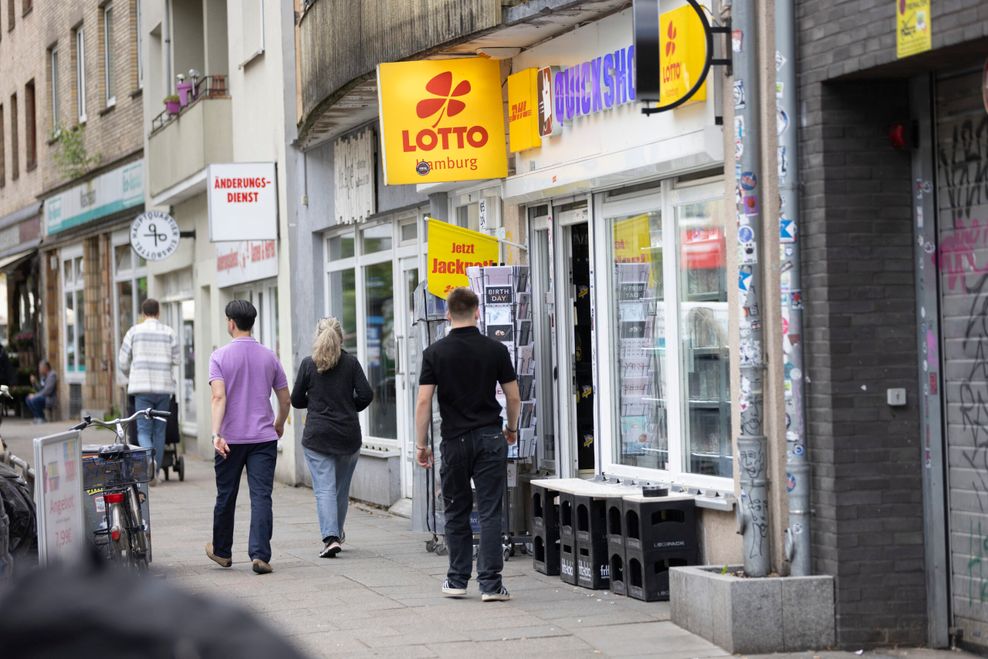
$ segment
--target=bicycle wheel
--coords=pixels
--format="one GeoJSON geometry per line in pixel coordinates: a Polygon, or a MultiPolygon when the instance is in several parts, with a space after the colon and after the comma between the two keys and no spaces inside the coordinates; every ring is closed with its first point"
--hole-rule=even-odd
{"type": "Polygon", "coordinates": [[[128,563],[140,571],[146,570],[149,563],[149,541],[145,530],[139,502],[139,491],[137,485],[133,484],[128,488],[127,503],[124,509],[127,518],[125,525],[127,535],[128,557],[128,563]]]}

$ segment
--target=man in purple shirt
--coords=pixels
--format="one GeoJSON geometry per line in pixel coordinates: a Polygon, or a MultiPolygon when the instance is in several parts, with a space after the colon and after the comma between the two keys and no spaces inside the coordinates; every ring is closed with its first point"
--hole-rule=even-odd
{"type": "Polygon", "coordinates": [[[259,343],[250,335],[258,312],[249,301],[233,300],[226,306],[227,328],[233,342],[213,352],[210,361],[209,378],[212,395],[211,408],[213,445],[216,451],[215,466],[217,493],[213,525],[213,541],[205,546],[207,556],[223,567],[231,567],[235,508],[242,473],[246,467],[251,503],[251,518],[248,550],[254,573],[270,574],[271,540],[273,527],[272,492],[277,454],[277,441],[282,435],[290,407],[290,399],[287,378],[274,352],[259,343]],[[279,410],[275,420],[270,401],[271,390],[277,395],[279,410]]]}

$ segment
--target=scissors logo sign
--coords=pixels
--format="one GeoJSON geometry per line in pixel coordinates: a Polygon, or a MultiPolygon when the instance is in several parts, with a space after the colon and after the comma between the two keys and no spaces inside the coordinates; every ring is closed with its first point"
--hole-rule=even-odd
{"type": "Polygon", "coordinates": [[[130,233],[130,242],[133,249],[139,256],[149,261],[159,261],[171,256],[177,249],[180,236],[180,230],[175,219],[166,213],[152,210],[139,215],[132,223],[130,233]]]}

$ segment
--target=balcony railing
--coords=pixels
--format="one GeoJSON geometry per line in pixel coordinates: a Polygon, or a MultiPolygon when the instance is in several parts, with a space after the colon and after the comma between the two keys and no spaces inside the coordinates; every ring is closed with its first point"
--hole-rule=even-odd
{"type": "Polygon", "coordinates": [[[179,117],[202,99],[228,98],[227,75],[210,75],[197,80],[190,91],[190,96],[187,103],[179,109],[178,113],[171,113],[166,109],[153,118],[151,125],[151,135],[161,130],[179,117]]]}

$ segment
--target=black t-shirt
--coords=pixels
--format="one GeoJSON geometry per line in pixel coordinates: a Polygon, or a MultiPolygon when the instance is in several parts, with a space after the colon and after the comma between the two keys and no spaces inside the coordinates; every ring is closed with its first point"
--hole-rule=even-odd
{"type": "Polygon", "coordinates": [[[475,326],[452,329],[448,336],[424,350],[419,384],[436,385],[442,422],[441,434],[444,439],[454,438],[479,428],[501,425],[501,406],[496,398],[496,383],[506,384],[516,380],[514,368],[505,345],[481,334],[475,326]]]}

